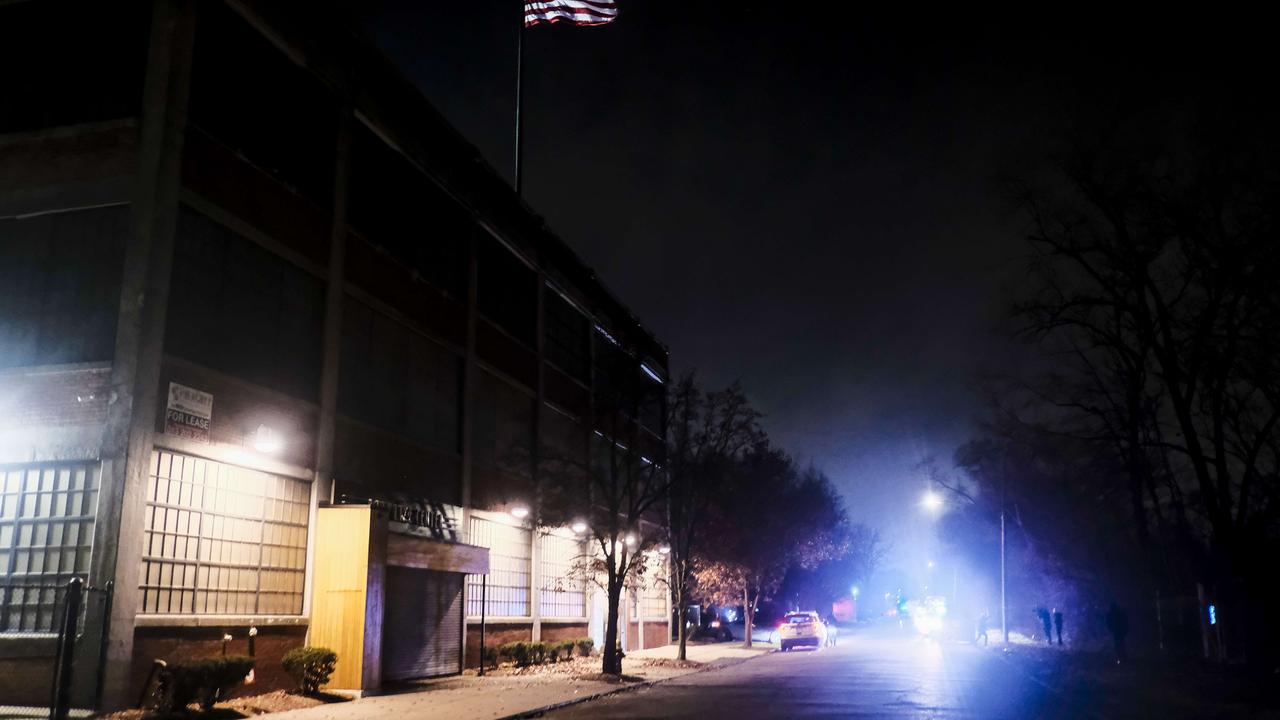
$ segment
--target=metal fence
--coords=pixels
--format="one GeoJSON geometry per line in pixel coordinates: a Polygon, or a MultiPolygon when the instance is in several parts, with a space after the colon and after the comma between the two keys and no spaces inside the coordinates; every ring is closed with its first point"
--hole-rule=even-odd
{"type": "MultiPolygon", "coordinates": [[[[37,643],[53,642],[53,654],[35,652],[28,662],[48,664],[47,706],[26,707],[0,706],[0,717],[46,717],[63,720],[75,711],[78,716],[100,705],[113,591],[113,584],[109,582],[102,588],[88,586],[78,577],[63,583],[12,583],[0,581],[0,636],[37,643]]],[[[38,695],[39,688],[32,689],[38,695]]]]}

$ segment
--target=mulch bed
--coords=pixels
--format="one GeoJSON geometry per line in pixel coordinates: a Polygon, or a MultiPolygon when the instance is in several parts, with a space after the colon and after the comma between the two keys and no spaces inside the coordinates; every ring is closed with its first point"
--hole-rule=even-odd
{"type": "Polygon", "coordinates": [[[308,708],[335,702],[343,702],[350,699],[343,696],[325,693],[312,696],[307,696],[285,691],[275,691],[257,695],[235,698],[216,704],[212,710],[203,712],[193,705],[184,713],[167,716],[151,709],[130,709],[94,716],[103,720],[157,720],[167,717],[181,717],[196,720],[229,720],[283,711],[308,708]]]}

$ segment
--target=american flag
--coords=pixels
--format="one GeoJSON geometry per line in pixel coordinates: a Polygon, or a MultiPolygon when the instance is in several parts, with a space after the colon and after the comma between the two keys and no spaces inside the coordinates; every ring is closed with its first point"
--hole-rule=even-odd
{"type": "Polygon", "coordinates": [[[551,23],[566,22],[581,26],[591,26],[607,24],[617,17],[617,9],[614,0],[526,0],[524,4],[525,10],[524,26],[527,28],[543,22],[551,23]]]}

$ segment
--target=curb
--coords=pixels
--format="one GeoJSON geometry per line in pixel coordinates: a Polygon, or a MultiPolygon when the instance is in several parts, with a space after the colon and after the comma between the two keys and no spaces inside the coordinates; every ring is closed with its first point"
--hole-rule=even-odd
{"type": "Polygon", "coordinates": [[[691,672],[660,679],[640,682],[629,685],[584,696],[578,697],[500,717],[495,720],[520,720],[539,717],[547,713],[567,707],[604,698],[649,688],[677,679],[701,673],[717,671],[749,662],[765,655],[771,654],[777,650],[770,652],[763,652],[753,657],[743,658],[735,662],[718,665],[709,665],[691,672]]]}

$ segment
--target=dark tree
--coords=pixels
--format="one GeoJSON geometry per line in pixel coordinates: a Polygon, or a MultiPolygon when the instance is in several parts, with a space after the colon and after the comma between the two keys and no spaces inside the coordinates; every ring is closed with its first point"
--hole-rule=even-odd
{"type": "Polygon", "coordinates": [[[728,481],[745,451],[763,440],[763,434],[758,425],[759,413],[754,410],[737,384],[717,392],[703,392],[692,373],[680,379],[669,395],[668,468],[670,483],[668,511],[672,568],[673,591],[678,629],[679,659],[686,659],[687,609],[691,599],[692,558],[706,539],[713,509],[732,489],[728,481]]]}
{"type": "Polygon", "coordinates": [[[636,379],[618,383],[612,393],[601,393],[597,400],[598,429],[591,439],[587,459],[547,445],[540,449],[539,524],[551,526],[567,526],[580,522],[587,526],[584,535],[592,545],[592,554],[579,559],[576,570],[583,579],[600,585],[607,597],[607,615],[602,672],[617,675],[623,670],[618,652],[620,599],[624,588],[651,572],[657,550],[667,540],[663,525],[669,480],[659,446],[654,458],[644,454],[643,431],[635,420],[638,404],[651,398],[654,390],[634,373],[616,375],[636,379]]]}
{"type": "Polygon", "coordinates": [[[815,469],[798,470],[790,457],[784,452],[761,443],[743,455],[733,474],[732,487],[709,524],[715,540],[702,545],[694,561],[694,574],[698,592],[704,599],[723,604],[743,603],[746,647],[751,647],[754,617],[761,601],[774,596],[790,567],[811,568],[838,553],[836,533],[848,523],[838,496],[825,475],[815,469]]]}
{"type": "Polygon", "coordinates": [[[1186,557],[1185,537],[1203,544],[1210,563],[1193,572],[1252,586],[1256,598],[1271,581],[1264,559],[1276,545],[1280,505],[1280,274],[1280,162],[1272,132],[1232,120],[1246,115],[1212,111],[1180,114],[1167,127],[1113,122],[1102,131],[1080,134],[1064,145],[1053,177],[1021,187],[1021,199],[1029,214],[1033,289],[1017,309],[1024,335],[1038,343],[1051,370],[1002,399],[1002,414],[1039,431],[1081,441],[1092,454],[1092,475],[1062,481],[1097,491],[1128,512],[1128,533],[1140,551],[1160,550],[1163,574],[1186,557]]]}

